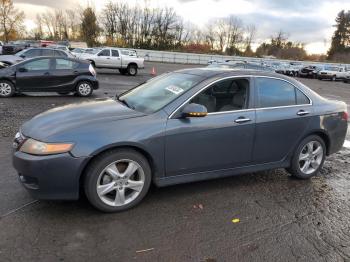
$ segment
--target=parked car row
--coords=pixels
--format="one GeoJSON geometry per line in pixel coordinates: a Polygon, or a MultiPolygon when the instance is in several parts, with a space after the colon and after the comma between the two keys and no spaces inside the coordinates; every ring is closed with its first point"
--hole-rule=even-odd
{"type": "Polygon", "coordinates": [[[144,58],[138,57],[136,51],[132,50],[117,48],[106,47],[100,48],[77,48],[70,51],[67,46],[59,45],[51,45],[48,47],[44,47],[23,49],[20,51],[10,55],[4,55],[0,56],[0,62],[7,65],[12,65],[27,59],[37,57],[45,56],[68,57],[74,57],[80,59],[89,61],[94,68],[101,68],[118,69],[121,74],[125,75],[127,74],[133,76],[137,75],[139,69],[144,69],[144,58]]]}
{"type": "Polygon", "coordinates": [[[295,62],[283,63],[278,61],[254,63],[245,61],[241,62],[227,60],[224,62],[218,62],[211,60],[208,63],[208,67],[217,68],[223,68],[240,69],[244,68],[262,71],[272,71],[289,76],[298,77],[304,77],[318,79],[320,80],[327,79],[334,81],[340,80],[350,84],[350,69],[344,66],[328,65],[305,65],[300,62],[295,62]]]}

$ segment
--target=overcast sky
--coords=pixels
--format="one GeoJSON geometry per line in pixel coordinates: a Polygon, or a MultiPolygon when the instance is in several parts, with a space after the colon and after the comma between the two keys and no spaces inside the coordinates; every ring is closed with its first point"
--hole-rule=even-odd
{"type": "MultiPolygon", "coordinates": [[[[244,24],[254,24],[257,29],[257,33],[255,41],[255,46],[267,39],[273,34],[281,30],[287,33],[291,40],[305,43],[308,53],[325,53],[329,47],[330,43],[330,39],[334,30],[334,20],[338,12],[343,9],[350,10],[350,1],[330,0],[220,0],[147,0],[148,4],[155,7],[160,6],[167,6],[174,7],[177,12],[187,20],[201,27],[205,26],[206,22],[212,18],[220,17],[224,17],[232,14],[240,18],[244,24]]],[[[26,25],[32,28],[36,13],[43,12],[49,8],[56,8],[61,9],[74,8],[77,4],[86,5],[89,3],[95,6],[96,10],[100,12],[107,0],[14,0],[15,5],[26,13],[26,25]]],[[[126,1],[131,4],[144,4],[145,0],[117,0],[120,1],[126,1]]]]}

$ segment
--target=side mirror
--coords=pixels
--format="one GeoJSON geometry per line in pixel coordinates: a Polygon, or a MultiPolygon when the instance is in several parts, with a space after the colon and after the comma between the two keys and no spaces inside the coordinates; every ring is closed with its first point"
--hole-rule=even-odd
{"type": "Polygon", "coordinates": [[[25,72],[29,71],[25,68],[22,67],[17,70],[20,72],[25,72]]]}
{"type": "Polygon", "coordinates": [[[182,116],[185,117],[203,117],[207,116],[208,112],[206,107],[202,105],[193,103],[190,103],[185,106],[182,111],[182,116]]]}

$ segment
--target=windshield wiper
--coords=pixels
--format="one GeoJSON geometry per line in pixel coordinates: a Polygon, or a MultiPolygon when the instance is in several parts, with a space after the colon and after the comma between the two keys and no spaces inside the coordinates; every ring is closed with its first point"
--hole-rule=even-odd
{"type": "Polygon", "coordinates": [[[120,99],[119,97],[115,98],[118,99],[116,100],[122,103],[129,108],[133,109],[134,110],[136,109],[128,103],[125,99],[120,99]]]}

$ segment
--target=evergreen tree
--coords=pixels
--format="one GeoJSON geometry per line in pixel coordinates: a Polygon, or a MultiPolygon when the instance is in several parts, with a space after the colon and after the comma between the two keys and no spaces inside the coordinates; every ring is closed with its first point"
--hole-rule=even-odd
{"type": "Polygon", "coordinates": [[[83,12],[81,20],[81,35],[83,39],[87,44],[90,47],[94,46],[95,44],[100,31],[100,29],[98,25],[96,15],[94,11],[91,7],[87,7],[83,12]]]}
{"type": "Polygon", "coordinates": [[[333,35],[330,49],[328,52],[328,58],[331,59],[337,54],[345,53],[350,52],[350,46],[349,48],[350,40],[350,11],[346,12],[343,10],[339,12],[336,18],[336,26],[335,24],[336,29],[333,35]]]}

